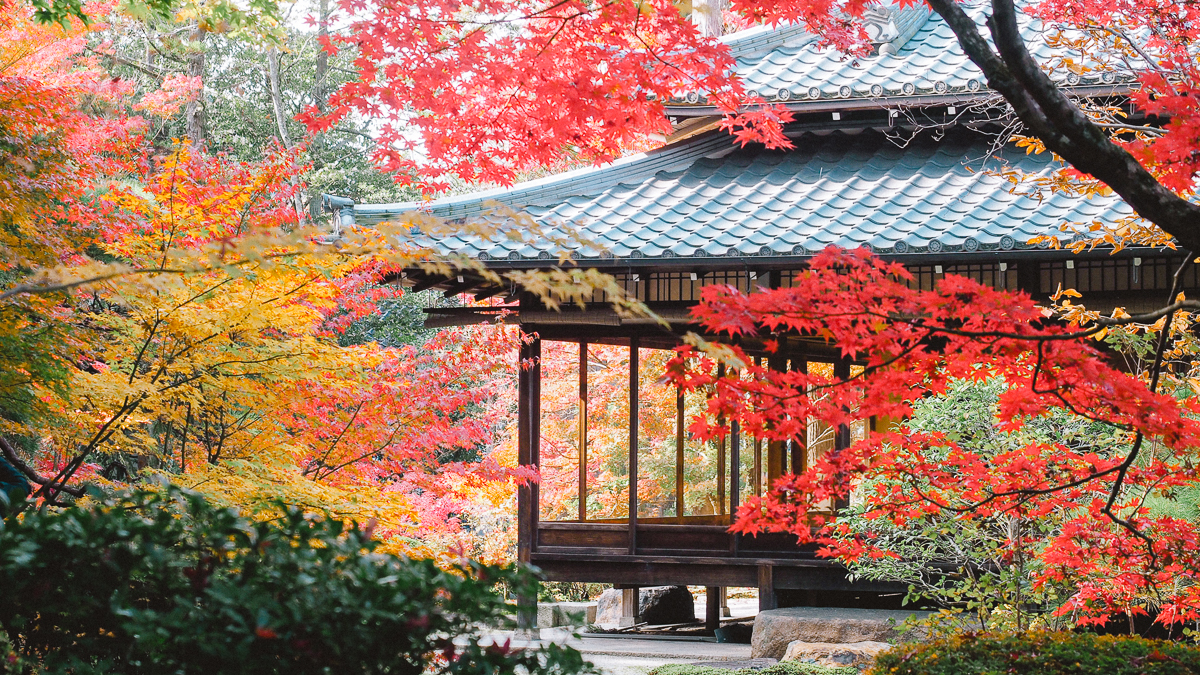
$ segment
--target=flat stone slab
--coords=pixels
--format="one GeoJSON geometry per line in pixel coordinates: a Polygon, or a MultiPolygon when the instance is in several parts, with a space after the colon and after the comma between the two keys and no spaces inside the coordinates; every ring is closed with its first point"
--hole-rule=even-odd
{"type": "Polygon", "coordinates": [[[734,670],[750,669],[757,670],[762,670],[779,662],[772,658],[756,658],[758,659],[738,660],[710,661],[695,662],[687,665],[734,670]]]}
{"type": "Polygon", "coordinates": [[[539,603],[537,615],[537,628],[551,628],[561,626],[581,626],[596,623],[597,602],[560,602],[558,603],[539,603]]]}
{"type": "Polygon", "coordinates": [[[911,617],[923,618],[931,613],[921,611],[807,607],[793,607],[760,612],[755,621],[752,639],[752,658],[783,658],[790,643],[796,641],[823,643],[885,642],[900,639],[901,635],[895,628],[911,617]]]}

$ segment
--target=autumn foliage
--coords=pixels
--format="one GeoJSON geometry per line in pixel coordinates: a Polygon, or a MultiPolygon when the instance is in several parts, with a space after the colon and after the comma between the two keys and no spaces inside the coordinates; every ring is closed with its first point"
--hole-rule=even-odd
{"type": "MultiPolygon", "coordinates": [[[[147,141],[148,115],[174,115],[191,86],[170,77],[149,93],[109,76],[87,43],[105,25],[42,26],[25,17],[26,6],[9,5],[0,16],[6,61],[0,75],[0,195],[5,223],[0,232],[4,280],[0,403],[5,456],[21,464],[34,482],[34,503],[57,504],[81,496],[86,483],[114,489],[159,473],[251,513],[278,500],[366,523],[396,551],[447,557],[451,548],[495,560],[506,558],[509,536],[470,536],[467,527],[510,497],[510,483],[531,477],[529,470],[502,466],[488,453],[503,432],[513,371],[513,333],[490,329],[442,331],[416,345],[339,344],[346,329],[404,291],[376,284],[385,270],[412,258],[381,258],[378,248],[339,254],[303,226],[294,201],[304,167],[296,149],[266,147],[261,162],[240,161],[179,141],[161,147],[147,141]]],[[[111,8],[90,7],[99,17],[111,8]]]]}
{"type": "Polygon", "coordinates": [[[906,270],[866,253],[826,251],[787,288],[744,294],[727,287],[708,288],[694,315],[714,331],[725,336],[793,334],[831,342],[844,357],[863,364],[862,374],[843,380],[816,372],[779,372],[756,364],[735,345],[717,348],[696,339],[697,347],[683,348],[671,371],[676,383],[687,389],[710,388],[709,414],[691,427],[701,438],[729,433],[723,421],[739,420],[745,433],[779,441],[801,436],[811,418],[835,427],[870,418],[898,423],[842,450],[825,453],[806,473],[781,477],[767,496],[746,501],[734,530],[742,532],[783,531],[826,544],[825,553],[848,559],[889,554],[873,545],[870,536],[844,536],[827,505],[848,501],[857,485],[873,485],[854,496],[865,503],[869,516],[899,524],[937,515],[969,521],[1013,512],[1032,519],[1057,514],[1065,523],[1042,550],[1046,579],[1075,583],[1078,592],[1058,611],[1087,620],[1103,620],[1112,611],[1142,612],[1150,597],[1164,623],[1195,619],[1200,602],[1193,579],[1200,575],[1200,524],[1172,516],[1150,514],[1146,499],[1196,485],[1200,477],[1194,460],[1200,437],[1195,398],[1160,392],[1166,374],[1156,371],[1144,380],[1112,367],[1094,338],[1107,329],[1099,324],[1087,329],[1061,324],[1027,296],[993,289],[963,277],[947,276],[935,290],[911,289],[906,270]],[[938,431],[915,432],[902,426],[917,399],[946,392],[952,382],[998,380],[1007,384],[996,411],[996,429],[1010,432],[1055,410],[1102,422],[1123,434],[1127,442],[1115,451],[1078,444],[1037,442],[993,456],[968,451],[938,431]],[[724,378],[713,375],[707,350],[723,359],[733,372],[724,378]]]}

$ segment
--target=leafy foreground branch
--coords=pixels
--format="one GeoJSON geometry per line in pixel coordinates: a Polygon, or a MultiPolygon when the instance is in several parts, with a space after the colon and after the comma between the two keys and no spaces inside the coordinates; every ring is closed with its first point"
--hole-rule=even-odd
{"type": "Polygon", "coordinates": [[[6,673],[34,672],[22,663],[37,662],[39,673],[290,673],[519,673],[562,674],[591,672],[577,651],[555,646],[518,651],[481,639],[484,631],[509,624],[510,608],[498,588],[530,593],[535,579],[525,570],[466,562],[445,571],[432,562],[376,552],[370,527],[347,526],[337,520],[282,506],[273,519],[255,522],[175,487],[158,492],[140,491],[59,511],[41,510],[4,524],[0,534],[0,623],[20,658],[0,667],[6,673]]]}
{"type": "Polygon", "coordinates": [[[910,647],[894,649],[880,656],[870,673],[874,675],[969,675],[999,673],[1023,673],[1031,675],[1056,675],[1068,673],[1103,673],[1107,675],[1182,675],[1200,672],[1200,650],[1193,646],[1134,637],[1099,636],[1088,633],[1029,633],[1012,635],[967,634],[910,647]]]}

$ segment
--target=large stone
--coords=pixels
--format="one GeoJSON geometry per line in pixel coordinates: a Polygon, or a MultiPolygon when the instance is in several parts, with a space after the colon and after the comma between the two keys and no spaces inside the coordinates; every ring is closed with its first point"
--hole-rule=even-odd
{"type": "Polygon", "coordinates": [[[916,611],[805,607],[795,607],[760,612],[756,617],[752,640],[752,658],[782,658],[786,652],[788,644],[794,641],[829,643],[848,643],[870,641],[883,642],[900,638],[900,633],[895,629],[910,617],[922,618],[930,613],[916,611]]]}
{"type": "Polygon", "coordinates": [[[595,623],[607,625],[618,625],[622,614],[622,591],[618,589],[609,589],[602,592],[597,601],[597,611],[595,623]]]}
{"type": "Polygon", "coordinates": [[[865,641],[849,643],[830,643],[794,641],[788,644],[783,661],[795,661],[826,666],[841,667],[851,666],[863,670],[873,665],[876,657],[893,646],[887,643],[874,641],[865,641]]]}
{"type": "Polygon", "coordinates": [[[641,589],[639,601],[639,621],[652,625],[684,623],[695,621],[695,600],[686,586],[662,586],[641,589]]]}
{"type": "MultiPolygon", "coordinates": [[[[694,598],[685,586],[641,587],[639,597],[639,622],[655,625],[682,623],[695,621],[694,598]]],[[[607,625],[619,625],[622,614],[622,590],[611,589],[603,592],[597,601],[597,611],[595,623],[607,625]]]]}
{"type": "Polygon", "coordinates": [[[537,624],[539,628],[548,628],[560,626],[581,626],[596,623],[597,609],[597,602],[559,602],[557,603],[539,603],[538,608],[537,624]]]}

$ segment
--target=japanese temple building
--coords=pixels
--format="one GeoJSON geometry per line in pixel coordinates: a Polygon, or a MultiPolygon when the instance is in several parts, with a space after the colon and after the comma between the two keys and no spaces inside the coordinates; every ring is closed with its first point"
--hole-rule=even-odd
{"type": "MultiPolygon", "coordinates": [[[[519,394],[519,462],[539,466],[542,455],[542,349],[549,340],[580,344],[571,382],[579,388],[573,446],[578,512],[547,517],[539,506],[539,485],[523,488],[519,496],[519,558],[539,566],[550,580],[611,583],[624,587],[671,584],[758,588],[764,609],[788,592],[792,602],[852,602],[863,594],[902,590],[885,584],[848,583],[843,569],[782,535],[736,536],[726,532],[741,499],[762,491],[776,475],[805,467],[811,457],[870,432],[871,419],[853,428],[823,429],[811,424],[808,436],[783,445],[734,436],[717,448],[716,502],[701,512],[685,503],[685,474],[691,460],[681,397],[677,411],[674,481],[653,504],[639,498],[639,373],[648,353],[677,346],[680,334],[701,329],[690,323],[688,310],[706,284],[727,284],[743,289],[786,286],[812,255],[828,246],[864,247],[907,266],[920,286],[929,288],[946,274],[959,274],[996,287],[1023,290],[1044,301],[1060,286],[1080,291],[1089,307],[1145,308],[1163,302],[1178,255],[1158,249],[1097,250],[1078,254],[1028,242],[1039,235],[1063,235],[1059,226],[1129,218],[1130,209],[1116,197],[1076,198],[1011,181],[1000,170],[1044,177],[1057,168],[1049,154],[1030,154],[1012,144],[999,144],[1002,107],[943,23],[924,8],[874,11],[875,54],[857,59],[817,47],[815,38],[796,27],[754,29],[726,37],[747,87],[793,111],[796,120],[785,129],[795,148],[786,151],[736,145],[700,92],[688,94],[666,106],[677,133],[661,148],[611,163],[498,190],[419,204],[341,204],[340,222],[368,226],[417,208],[454,220],[483,215],[490,199],[527,212],[549,229],[570,222],[596,245],[572,252],[574,264],[611,273],[630,292],[672,323],[670,328],[619,317],[597,292],[587,310],[548,311],[536,298],[465,273],[443,278],[411,269],[402,281],[416,288],[502,299],[531,341],[522,349],[519,394]],[[589,512],[589,349],[628,349],[628,435],[626,505],[597,515],[589,512]]],[[[465,237],[438,242],[448,250],[468,254],[497,270],[544,269],[559,264],[555,248],[524,242],[465,237]]],[[[829,368],[848,373],[856,365],[822,342],[795,335],[782,339],[783,350],[769,356],[751,339],[742,346],[777,368],[829,368]]],[[[1080,97],[1102,97],[1122,106],[1131,78],[1105,70],[1088,76],[1067,75],[1061,83],[1080,97]]],[[[493,320],[495,308],[430,309],[429,326],[459,325],[493,320]]],[[[1198,287],[1193,271],[1184,287],[1198,287]]],[[[1033,43],[1037,26],[1024,26],[1033,43]]],[[[1049,60],[1048,47],[1034,53],[1049,60]]]]}

